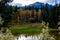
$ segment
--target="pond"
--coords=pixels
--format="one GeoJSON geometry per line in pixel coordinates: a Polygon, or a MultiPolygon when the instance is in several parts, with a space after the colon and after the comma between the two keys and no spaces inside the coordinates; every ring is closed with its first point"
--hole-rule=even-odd
{"type": "Polygon", "coordinates": [[[21,35],[17,38],[15,39],[18,40],[39,40],[39,36],[33,35],[35,36],[28,36],[26,37],[25,35],[21,35]]]}
{"type": "Polygon", "coordinates": [[[40,34],[35,33],[37,34],[34,34],[34,33],[30,35],[31,34],[21,34],[18,36],[16,36],[15,40],[60,40],[60,34],[59,36],[58,32],[53,31],[55,32],[51,32],[45,31],[44,28],[40,34]]]}
{"type": "Polygon", "coordinates": [[[51,32],[50,34],[52,35],[50,36],[47,34],[45,37],[42,33],[38,34],[36,34],[34,35],[35,34],[29,35],[25,34],[21,34],[18,36],[16,36],[15,40],[60,40],[60,34],[59,36],[56,32],[54,33],[51,32]],[[48,35],[48,36],[47,37],[47,35],[48,35]]]}
{"type": "Polygon", "coordinates": [[[50,31],[51,29],[47,26],[46,27],[44,26],[44,28],[41,29],[42,30],[35,33],[35,32],[29,32],[27,33],[25,32],[23,33],[21,32],[21,33],[17,33],[15,32],[15,33],[13,33],[9,29],[6,30],[6,33],[2,33],[2,32],[0,32],[0,38],[1,40],[7,40],[8,39],[8,40],[60,40],[60,34],[59,31],[57,31],[55,29],[54,30],[52,29],[52,31],[50,31]],[[55,31],[54,31],[55,30],[55,31]]]}

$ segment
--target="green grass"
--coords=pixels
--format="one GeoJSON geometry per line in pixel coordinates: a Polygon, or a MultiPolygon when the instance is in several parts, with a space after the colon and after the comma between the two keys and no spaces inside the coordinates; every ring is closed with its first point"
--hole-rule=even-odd
{"type": "Polygon", "coordinates": [[[23,24],[15,25],[11,27],[10,28],[11,32],[14,33],[32,33],[41,32],[42,27],[41,23],[27,23],[23,24]]]}
{"type": "MultiPolygon", "coordinates": [[[[41,32],[41,28],[14,28],[10,29],[12,33],[37,33],[35,32],[40,33],[41,32]]],[[[49,29],[49,31],[56,31],[56,29],[49,29]]]]}
{"type": "Polygon", "coordinates": [[[23,29],[25,28],[21,29],[18,29],[14,28],[16,29],[11,29],[11,32],[14,33],[32,33],[41,32],[41,29],[33,28],[27,28],[23,29]]]}

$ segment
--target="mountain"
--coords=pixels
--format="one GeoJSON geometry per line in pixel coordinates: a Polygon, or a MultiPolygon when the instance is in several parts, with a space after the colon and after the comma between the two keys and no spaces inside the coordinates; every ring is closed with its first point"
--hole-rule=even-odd
{"type": "Polygon", "coordinates": [[[46,4],[39,2],[35,2],[35,3],[27,5],[28,6],[22,6],[22,4],[18,3],[9,3],[9,5],[20,7],[32,8],[42,8],[46,7],[47,8],[51,8],[52,6],[53,5],[49,5],[47,2],[46,4]]]}
{"type": "Polygon", "coordinates": [[[48,4],[47,2],[45,5],[45,8],[50,8],[54,6],[48,4]]]}
{"type": "Polygon", "coordinates": [[[24,7],[30,8],[28,7],[33,8],[45,8],[43,7],[51,8],[53,6],[48,4],[48,3],[45,4],[40,2],[36,2],[27,6],[24,7]]]}
{"type": "Polygon", "coordinates": [[[44,3],[37,2],[33,4],[30,5],[32,5],[31,8],[33,6],[35,8],[42,8],[44,4],[44,3]]]}

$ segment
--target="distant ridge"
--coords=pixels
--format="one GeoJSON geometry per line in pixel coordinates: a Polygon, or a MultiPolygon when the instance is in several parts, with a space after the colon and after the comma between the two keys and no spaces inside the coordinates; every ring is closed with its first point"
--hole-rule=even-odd
{"type": "Polygon", "coordinates": [[[31,8],[35,7],[33,8],[45,8],[43,7],[51,8],[53,6],[48,4],[48,3],[45,4],[41,2],[35,2],[35,3],[24,6],[21,5],[23,4],[17,3],[10,3],[9,5],[20,7],[24,7],[29,8],[29,7],[31,8]]]}
{"type": "Polygon", "coordinates": [[[31,7],[38,8],[45,8],[43,7],[51,8],[52,6],[53,5],[49,5],[48,3],[45,4],[40,2],[36,2],[34,3],[26,6],[24,7],[30,8],[28,7],[33,8],[31,7]]]}

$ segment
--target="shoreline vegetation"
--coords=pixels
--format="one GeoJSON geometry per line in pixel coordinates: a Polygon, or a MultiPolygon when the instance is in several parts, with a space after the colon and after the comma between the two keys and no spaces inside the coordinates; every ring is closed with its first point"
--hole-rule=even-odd
{"type": "Polygon", "coordinates": [[[37,33],[35,32],[40,33],[41,31],[41,29],[45,26],[41,24],[43,23],[39,23],[37,22],[35,23],[25,23],[13,25],[9,25],[9,27],[5,27],[5,28],[2,27],[3,30],[9,29],[12,33],[37,33]]]}
{"type": "MultiPolygon", "coordinates": [[[[14,24],[14,25],[10,25],[9,27],[6,27],[6,29],[5,28],[3,28],[3,31],[4,31],[4,29],[6,30],[5,33],[2,33],[3,34],[3,36],[6,36],[6,38],[10,38],[9,40],[11,39],[10,37],[11,37],[12,34],[12,38],[15,38],[16,36],[18,36],[22,34],[26,36],[31,36],[31,35],[39,35],[40,33],[42,33],[42,29],[46,29],[46,30],[44,30],[44,33],[46,33],[46,31],[49,32],[51,31],[51,32],[54,32],[53,35],[58,35],[55,33],[55,29],[51,29],[48,27],[49,23],[46,23],[43,20],[42,23],[39,22],[36,22],[36,23],[22,23],[22,24],[17,24],[16,25],[14,24]],[[47,30],[47,29],[49,29],[47,30]],[[47,27],[48,27],[48,28],[47,27]],[[47,28],[47,29],[46,28],[47,28]],[[7,29],[8,29],[8,30],[7,29]],[[7,31],[7,32],[6,32],[7,31]],[[10,34],[11,33],[11,34],[10,34]],[[54,34],[55,33],[55,34],[54,34]],[[6,35],[7,35],[7,36],[6,35]],[[10,35],[10,36],[9,35],[10,35]]],[[[4,37],[2,38],[3,39],[4,37]]],[[[50,34],[50,33],[49,33],[50,34]]],[[[52,35],[51,35],[52,36],[52,35]]]]}
{"type": "Polygon", "coordinates": [[[22,24],[18,25],[20,24],[16,25],[15,25],[11,27],[10,28],[11,32],[14,33],[36,33],[37,32],[38,33],[39,32],[40,34],[42,27],[41,23],[24,23],[22,24]]]}
{"type": "MultiPolygon", "coordinates": [[[[10,27],[9,29],[10,29],[12,33],[37,33],[35,32],[40,33],[43,27],[45,30],[48,25],[43,22],[41,23],[35,22],[37,23],[24,23],[15,25],[10,27]]],[[[55,29],[49,28],[49,31],[56,31],[58,29],[55,29]]]]}

